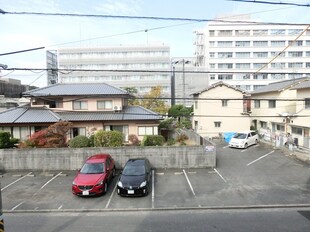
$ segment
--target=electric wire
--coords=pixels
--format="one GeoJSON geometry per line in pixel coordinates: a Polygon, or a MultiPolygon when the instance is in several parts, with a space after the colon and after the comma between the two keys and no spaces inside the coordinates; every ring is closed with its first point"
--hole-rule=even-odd
{"type": "Polygon", "coordinates": [[[310,7],[310,3],[302,4],[291,2],[282,2],[284,1],[278,2],[263,1],[259,0],[225,0],[228,1],[240,2],[251,3],[268,4],[275,5],[287,5],[303,7],[310,7]]]}

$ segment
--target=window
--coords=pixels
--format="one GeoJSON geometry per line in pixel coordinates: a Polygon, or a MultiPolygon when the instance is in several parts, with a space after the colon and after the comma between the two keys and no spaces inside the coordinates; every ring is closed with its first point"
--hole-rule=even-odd
{"type": "Polygon", "coordinates": [[[306,56],[309,57],[310,57],[310,51],[306,51],[306,56]]]}
{"type": "Polygon", "coordinates": [[[305,109],[310,109],[310,98],[306,98],[305,101],[305,109]]]}
{"type": "Polygon", "coordinates": [[[250,52],[236,52],[236,58],[250,58],[250,52]]]}
{"type": "Polygon", "coordinates": [[[218,32],[218,36],[232,36],[232,30],[219,30],[218,32]]]}
{"type": "Polygon", "coordinates": [[[82,127],[73,127],[75,128],[71,128],[71,138],[73,138],[79,135],[87,136],[86,135],[86,128],[82,127]]]}
{"type": "Polygon", "coordinates": [[[285,46],[285,41],[271,41],[271,46],[274,47],[281,47],[285,46]]]}
{"type": "Polygon", "coordinates": [[[303,46],[303,41],[301,40],[297,41],[289,41],[289,44],[292,46],[303,46]]]}
{"type": "Polygon", "coordinates": [[[232,47],[232,41],[218,41],[218,47],[232,47]]]}
{"type": "Polygon", "coordinates": [[[218,58],[232,58],[232,52],[219,52],[218,54],[218,58]]]}
{"type": "Polygon", "coordinates": [[[210,36],[215,36],[215,31],[214,30],[210,30],[209,33],[210,36]]]}
{"type": "Polygon", "coordinates": [[[270,32],[271,35],[285,35],[285,29],[271,29],[270,32]]]}
{"type": "Polygon", "coordinates": [[[263,36],[268,35],[268,30],[253,30],[253,36],[263,36]]]}
{"type": "Polygon", "coordinates": [[[303,56],[303,52],[301,51],[296,52],[298,51],[296,51],[292,51],[294,52],[288,52],[288,57],[302,57],[303,56]]]}
{"type": "Polygon", "coordinates": [[[284,126],[282,125],[276,124],[276,130],[279,131],[283,131],[284,133],[284,126]]]}
{"type": "Polygon", "coordinates": [[[271,79],[285,79],[285,74],[271,74],[270,78],[271,76],[271,79]]]}
{"type": "Polygon", "coordinates": [[[274,57],[278,56],[279,57],[285,57],[285,52],[271,52],[271,56],[274,57]]]}
{"type": "Polygon", "coordinates": [[[306,68],[310,68],[310,63],[308,61],[306,64],[306,68]]]}
{"type": "Polygon", "coordinates": [[[268,107],[271,108],[276,108],[276,100],[269,100],[268,103],[268,107]]]}
{"type": "Polygon", "coordinates": [[[216,128],[220,128],[221,126],[221,122],[219,121],[214,121],[214,125],[216,128]]]}
{"type": "Polygon", "coordinates": [[[268,79],[268,74],[254,74],[253,77],[253,79],[261,80],[264,79],[268,79]]]}
{"type": "Polygon", "coordinates": [[[87,101],[73,101],[73,109],[76,110],[84,110],[88,109],[88,106],[87,101]]]}
{"type": "Polygon", "coordinates": [[[253,41],[253,46],[256,47],[267,47],[268,45],[268,41],[253,41]]]}
{"type": "Polygon", "coordinates": [[[254,85],[253,88],[253,90],[256,90],[261,88],[267,85],[254,85]]]}
{"type": "Polygon", "coordinates": [[[218,80],[232,80],[233,79],[233,75],[231,74],[219,74],[218,76],[218,80]]]}
{"type": "Polygon", "coordinates": [[[236,63],[236,69],[250,69],[250,63],[236,63]]]}
{"type": "Polygon", "coordinates": [[[138,129],[138,134],[139,136],[150,135],[157,135],[158,133],[158,129],[155,125],[154,127],[152,126],[139,126],[138,129]]]}
{"type": "Polygon", "coordinates": [[[215,45],[215,41],[209,41],[209,45],[210,47],[214,47],[215,45]]]}
{"type": "Polygon", "coordinates": [[[102,101],[97,101],[97,109],[112,109],[112,100],[104,100],[102,101]]]}
{"type": "Polygon", "coordinates": [[[310,40],[306,40],[306,46],[310,46],[310,40]]]}
{"type": "Polygon", "coordinates": [[[214,52],[210,52],[209,55],[210,58],[214,58],[215,57],[215,53],[214,52]]]}
{"type": "Polygon", "coordinates": [[[210,63],[209,65],[210,69],[214,69],[215,68],[215,64],[214,63],[210,63]]]}
{"type": "Polygon", "coordinates": [[[263,121],[260,121],[260,128],[267,129],[267,122],[263,121]]]}
{"type": "Polygon", "coordinates": [[[222,107],[227,107],[228,105],[228,100],[222,100],[222,107]]]}
{"type": "Polygon", "coordinates": [[[293,134],[302,135],[302,128],[295,127],[291,127],[292,131],[293,134]]]}
{"type": "Polygon", "coordinates": [[[249,36],[250,34],[250,30],[236,30],[235,33],[236,36],[249,36]]]}
{"type": "Polygon", "coordinates": [[[218,68],[221,69],[232,69],[233,65],[234,64],[228,63],[224,63],[222,64],[218,64],[218,68]]]}
{"type": "Polygon", "coordinates": [[[250,45],[250,41],[236,41],[235,44],[236,47],[249,47],[250,45]]]}
{"type": "Polygon", "coordinates": [[[210,75],[210,80],[215,80],[215,75],[213,74],[210,75]]]}
{"type": "Polygon", "coordinates": [[[260,100],[254,100],[254,108],[260,108],[260,100]]]}
{"type": "Polygon", "coordinates": [[[288,79],[295,79],[303,77],[302,76],[302,74],[294,73],[293,74],[291,73],[289,74],[288,75],[288,79]]]}
{"type": "Polygon", "coordinates": [[[280,69],[286,68],[285,67],[285,63],[275,62],[277,63],[271,63],[271,68],[280,69]]]}
{"type": "Polygon", "coordinates": [[[258,69],[263,67],[268,64],[266,63],[253,63],[253,68],[257,68],[258,69]]]}
{"type": "Polygon", "coordinates": [[[298,35],[302,33],[304,31],[301,29],[289,29],[288,31],[288,35],[298,35]]]}
{"type": "Polygon", "coordinates": [[[268,52],[254,52],[253,55],[254,58],[267,58],[268,56],[268,52]]]}
{"type": "Polygon", "coordinates": [[[303,67],[303,63],[297,62],[299,63],[288,63],[288,68],[302,68],[303,67]]]}

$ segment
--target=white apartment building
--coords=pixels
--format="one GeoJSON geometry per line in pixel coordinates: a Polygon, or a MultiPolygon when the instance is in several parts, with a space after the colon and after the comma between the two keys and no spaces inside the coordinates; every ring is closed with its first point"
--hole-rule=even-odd
{"type": "Polygon", "coordinates": [[[165,44],[149,44],[147,45],[125,45],[106,47],[90,47],[58,48],[58,66],[60,70],[58,78],[58,82],[63,83],[78,83],[85,82],[92,83],[97,82],[106,83],[116,87],[135,87],[139,95],[143,95],[150,92],[151,88],[155,86],[162,86],[162,91],[164,96],[170,96],[171,87],[170,74],[170,47],[165,44]]]}
{"type": "MultiPolygon", "coordinates": [[[[208,73],[208,77],[211,84],[221,81],[248,91],[253,91],[272,82],[303,77],[309,75],[310,61],[310,30],[306,30],[307,26],[263,24],[224,22],[210,22],[206,27],[194,32],[196,36],[194,44],[195,48],[196,64],[205,68],[208,73]]],[[[241,21],[249,21],[249,18],[242,18],[241,21]]]]}

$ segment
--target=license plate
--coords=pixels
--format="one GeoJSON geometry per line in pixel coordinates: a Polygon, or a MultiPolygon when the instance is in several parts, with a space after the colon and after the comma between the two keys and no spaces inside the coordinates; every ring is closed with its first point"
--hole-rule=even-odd
{"type": "Polygon", "coordinates": [[[86,195],[84,196],[89,195],[89,191],[84,191],[83,190],[82,195],[86,195]]]}
{"type": "Polygon", "coordinates": [[[134,190],[128,190],[128,194],[134,194],[134,190]]]}

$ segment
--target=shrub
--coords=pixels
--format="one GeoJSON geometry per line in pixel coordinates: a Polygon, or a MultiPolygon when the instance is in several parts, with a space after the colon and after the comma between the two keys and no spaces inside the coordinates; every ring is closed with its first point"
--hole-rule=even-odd
{"type": "Polygon", "coordinates": [[[8,132],[0,131],[0,149],[6,148],[10,148],[15,147],[15,144],[18,143],[19,140],[15,138],[11,138],[11,134],[8,132]]]}
{"type": "Polygon", "coordinates": [[[94,147],[95,145],[94,144],[94,140],[95,136],[93,135],[92,134],[89,138],[89,147],[94,147]]]}
{"type": "Polygon", "coordinates": [[[174,138],[169,138],[167,142],[167,145],[170,146],[174,145],[176,142],[174,138]]]}
{"type": "Polygon", "coordinates": [[[163,136],[161,135],[145,135],[141,143],[142,146],[162,146],[164,144],[165,140],[163,136]]]}
{"type": "Polygon", "coordinates": [[[117,131],[106,131],[101,130],[97,131],[94,137],[94,145],[97,147],[117,147],[122,146],[123,142],[123,135],[121,132],[117,131]]]}
{"type": "Polygon", "coordinates": [[[141,141],[139,141],[137,136],[133,134],[130,134],[128,137],[128,141],[133,145],[138,146],[140,142],[141,141]]]}
{"type": "Polygon", "coordinates": [[[71,139],[69,143],[69,146],[73,148],[77,148],[88,147],[90,146],[90,139],[87,137],[83,135],[78,135],[80,136],[77,136],[71,139]]]}

